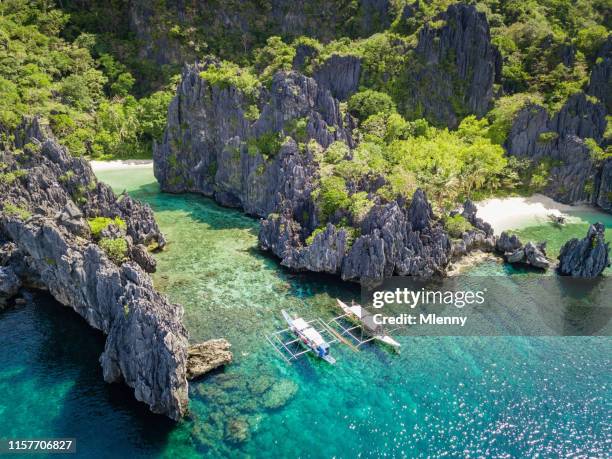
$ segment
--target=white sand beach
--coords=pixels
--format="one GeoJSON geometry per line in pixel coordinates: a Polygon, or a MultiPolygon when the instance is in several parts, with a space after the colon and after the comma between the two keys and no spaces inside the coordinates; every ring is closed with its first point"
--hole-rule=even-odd
{"type": "Polygon", "coordinates": [[[153,160],[123,160],[101,161],[91,160],[90,164],[94,172],[102,171],[117,170],[121,170],[135,168],[153,168],[153,160]]]}
{"type": "Polygon", "coordinates": [[[520,197],[494,198],[476,203],[478,210],[478,217],[491,224],[495,230],[495,234],[500,234],[503,230],[515,229],[527,226],[540,224],[546,222],[549,214],[562,215],[571,220],[571,218],[568,213],[580,210],[583,206],[570,206],[557,202],[550,198],[540,194],[536,194],[529,197],[520,197]]]}

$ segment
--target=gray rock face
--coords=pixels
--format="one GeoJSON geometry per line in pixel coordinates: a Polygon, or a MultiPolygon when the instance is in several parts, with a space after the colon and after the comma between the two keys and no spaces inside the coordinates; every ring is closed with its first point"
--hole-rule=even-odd
{"type": "Polygon", "coordinates": [[[522,243],[516,235],[510,235],[506,232],[502,232],[496,243],[496,249],[500,254],[510,253],[514,252],[522,247],[522,243]]]}
{"type": "Polygon", "coordinates": [[[213,339],[205,342],[190,346],[188,350],[187,369],[187,378],[191,380],[200,377],[213,370],[221,366],[231,363],[234,358],[230,350],[231,345],[226,339],[213,339]]]}
{"type": "Polygon", "coordinates": [[[475,204],[469,199],[464,202],[464,208],[462,212],[462,216],[477,229],[481,231],[488,237],[492,237],[494,233],[494,229],[492,227],[488,222],[484,222],[481,218],[477,217],[477,208],[475,204]]]}
{"type": "Polygon", "coordinates": [[[592,190],[598,170],[598,166],[591,157],[590,150],[584,140],[590,137],[600,144],[606,127],[605,107],[601,104],[590,102],[582,92],[570,97],[560,111],[550,119],[544,107],[530,106],[523,109],[517,114],[507,140],[506,148],[509,154],[520,157],[527,157],[537,162],[548,161],[551,165],[549,183],[544,191],[550,197],[564,203],[591,202],[593,195],[598,194],[598,190],[592,190]]]}
{"type": "Polygon", "coordinates": [[[185,413],[188,397],[186,376],[187,334],[181,322],[183,311],[180,305],[171,304],[155,290],[149,277],[138,264],[151,269],[151,260],[142,243],[163,244],[163,239],[149,207],[125,196],[120,202],[106,185],[98,183],[90,167],[83,159],[73,158],[51,138],[27,138],[28,142],[38,146],[36,151],[25,148],[18,158],[8,149],[0,154],[9,171],[19,168],[27,173],[9,185],[0,183],[0,194],[3,198],[0,214],[0,232],[6,240],[0,249],[0,261],[2,274],[12,269],[30,286],[46,288],[61,303],[72,308],[92,326],[108,335],[100,361],[106,382],[124,382],[134,389],[135,397],[149,406],[151,410],[177,420],[185,413]],[[127,258],[121,263],[114,261],[92,240],[85,216],[119,216],[126,221],[127,258]],[[8,204],[20,209],[17,213],[8,204]]]}
{"type": "Polygon", "coordinates": [[[612,212],[612,158],[608,158],[603,164],[595,186],[596,193],[595,204],[608,212],[612,212]]]}
{"type": "Polygon", "coordinates": [[[424,117],[438,124],[456,127],[462,114],[457,112],[456,106],[464,107],[465,112],[483,116],[488,110],[493,97],[493,84],[501,74],[501,56],[491,42],[489,27],[485,14],[478,12],[474,6],[459,3],[451,6],[437,18],[445,22],[441,28],[435,28],[427,24],[420,30],[416,51],[420,65],[410,71],[414,79],[409,88],[411,94],[408,100],[402,103],[406,105],[404,111],[411,112],[417,104],[422,108],[424,117]]]}
{"type": "Polygon", "coordinates": [[[328,224],[325,230],[314,237],[310,246],[302,242],[300,224],[287,215],[272,216],[262,222],[259,240],[262,249],[271,251],[281,259],[281,264],[296,270],[308,270],[340,275],[343,280],[353,280],[360,281],[381,279],[386,276],[399,275],[409,275],[427,277],[444,273],[451,257],[451,245],[448,236],[439,223],[434,220],[428,203],[423,192],[419,189],[415,194],[409,207],[402,207],[396,202],[375,206],[364,219],[361,225],[361,235],[349,245],[347,231],[328,224]]]}
{"type": "MultiPolygon", "coordinates": [[[[186,67],[177,95],[170,105],[167,127],[162,144],[156,146],[154,153],[155,174],[163,190],[173,192],[191,191],[213,197],[223,205],[242,208],[248,214],[263,217],[259,235],[260,246],[279,257],[282,265],[294,269],[335,274],[346,280],[378,279],[393,275],[431,276],[444,273],[453,253],[449,237],[435,217],[423,192],[418,189],[407,207],[404,202],[377,203],[360,222],[353,222],[356,231],[339,226],[345,215],[340,211],[322,228],[318,204],[312,193],[321,177],[317,149],[305,143],[311,138],[324,148],[336,140],[345,141],[350,147],[354,146],[351,132],[354,125],[351,117],[340,113],[338,100],[331,96],[331,91],[349,90],[343,81],[334,81],[321,70],[318,81],[294,71],[276,73],[269,91],[262,89],[257,100],[248,99],[239,89],[214,87],[200,77],[202,69],[211,62],[186,67]],[[284,139],[275,152],[264,152],[258,145],[260,140],[276,133],[284,139]],[[245,113],[255,102],[259,108],[259,117],[247,119],[245,113]],[[295,132],[298,120],[301,125],[301,132],[295,132]],[[328,90],[323,84],[333,85],[328,90]]],[[[492,250],[494,239],[490,226],[475,217],[475,210],[470,217],[477,229],[466,236],[465,252],[473,249],[492,250]]],[[[365,191],[369,193],[384,185],[383,181],[377,184],[348,183],[349,192],[365,191]]],[[[359,60],[336,57],[327,62],[326,72],[335,65],[358,66],[359,60]]]]}
{"type": "Polygon", "coordinates": [[[242,208],[250,215],[265,216],[279,208],[278,192],[300,193],[307,180],[308,158],[300,152],[295,142],[282,143],[281,139],[290,134],[303,140],[313,139],[325,147],[337,140],[343,140],[352,145],[351,133],[353,122],[349,115],[341,115],[338,101],[326,90],[320,88],[315,80],[294,72],[279,72],[274,77],[270,91],[262,90],[259,102],[260,115],[256,120],[248,121],[244,113],[251,102],[237,89],[212,86],[200,77],[201,65],[187,66],[176,96],[170,104],[168,122],[163,142],[154,149],[155,175],[165,192],[194,192],[213,197],[223,205],[242,208]],[[306,125],[298,134],[294,132],[296,124],[301,121],[306,125]],[[266,151],[262,144],[273,145],[273,151],[266,151]]]}
{"type": "Polygon", "coordinates": [[[516,235],[510,235],[506,232],[502,232],[495,245],[495,248],[498,253],[502,254],[507,262],[513,264],[523,264],[544,270],[549,268],[551,264],[550,260],[546,256],[546,243],[541,243],[537,244],[530,241],[524,246],[516,235]]]}
{"type": "Polygon", "coordinates": [[[0,266],[0,310],[6,303],[6,301],[16,295],[19,290],[21,286],[21,282],[17,275],[12,267],[6,267],[0,266]]]}
{"type": "Polygon", "coordinates": [[[586,92],[590,95],[597,97],[606,107],[607,113],[612,113],[612,92],[610,88],[612,88],[612,37],[609,35],[607,41],[599,52],[598,61],[593,67],[590,77],[589,83],[586,92]]]}
{"type": "Polygon", "coordinates": [[[329,90],[334,98],[341,100],[345,100],[358,90],[361,72],[361,59],[352,55],[340,56],[334,54],[324,62],[322,66],[315,71],[314,78],[321,87],[329,90]]]}
{"type": "Polygon", "coordinates": [[[568,241],[562,248],[559,257],[559,263],[558,270],[559,274],[575,277],[593,278],[599,276],[606,267],[610,266],[609,255],[609,243],[605,243],[605,226],[601,223],[595,223],[589,227],[586,237],[582,239],[578,239],[574,238],[568,241]]]}

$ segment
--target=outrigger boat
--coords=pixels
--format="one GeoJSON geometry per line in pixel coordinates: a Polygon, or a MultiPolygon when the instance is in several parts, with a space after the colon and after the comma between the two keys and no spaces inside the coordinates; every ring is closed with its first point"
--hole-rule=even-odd
{"type": "Polygon", "coordinates": [[[566,223],[566,219],[563,215],[559,215],[551,213],[552,214],[548,214],[548,217],[550,221],[554,224],[558,225],[562,225],[566,223]]]}
{"type": "Polygon", "coordinates": [[[336,360],[330,354],[330,345],[314,327],[308,322],[302,318],[292,318],[285,310],[281,310],[282,314],[288,325],[290,330],[299,340],[301,344],[305,346],[318,357],[331,364],[335,364],[336,360]]]}
{"type": "Polygon", "coordinates": [[[336,300],[340,308],[344,311],[346,318],[359,325],[364,331],[368,335],[374,340],[385,344],[398,351],[402,345],[384,332],[382,325],[374,323],[373,315],[360,305],[354,303],[350,306],[338,299],[336,300]]]}

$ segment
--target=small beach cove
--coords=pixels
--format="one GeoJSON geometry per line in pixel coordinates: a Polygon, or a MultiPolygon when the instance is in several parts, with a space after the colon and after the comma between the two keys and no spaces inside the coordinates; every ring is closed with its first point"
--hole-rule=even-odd
{"type": "MultiPolygon", "coordinates": [[[[86,452],[95,442],[89,431],[114,439],[117,449],[134,457],[157,455],[167,457],[246,457],[256,455],[319,457],[353,457],[360,452],[366,456],[507,455],[525,458],[545,449],[552,455],[582,454],[604,456],[610,436],[605,424],[610,415],[606,405],[611,393],[609,374],[612,345],[606,337],[398,337],[403,349],[399,356],[373,345],[355,354],[345,346],[332,346],[339,363],[333,367],[307,357],[290,366],[274,355],[263,336],[283,326],[279,310],[286,309],[309,318],[330,318],[337,314],[334,304],[336,296],[346,301],[360,297],[359,288],[332,277],[289,272],[257,249],[258,221],[199,196],[162,194],[153,177],[151,166],[97,170],[98,177],[112,186],[150,204],[169,242],[167,250],[157,255],[158,270],[153,279],[157,287],[185,308],[185,322],[192,342],[225,336],[232,344],[236,363],[190,385],[191,415],[179,424],[154,427],[162,419],[135,408],[129,394],[110,393],[100,378],[90,377],[91,392],[73,400],[79,381],[74,374],[99,371],[98,362],[71,362],[70,357],[55,356],[54,385],[42,389],[58,410],[54,419],[60,427],[52,432],[84,438],[79,447],[86,452]],[[66,408],[77,403],[97,407],[82,413],[66,408]]],[[[34,337],[27,337],[1,354],[0,385],[8,394],[17,377],[38,385],[37,347],[28,345],[34,337]],[[17,355],[28,362],[29,373],[24,372],[17,355]]],[[[584,212],[575,226],[556,229],[545,222],[515,230],[523,240],[549,238],[550,249],[573,236],[584,237],[589,222],[603,218],[606,214],[584,212]]],[[[28,431],[27,409],[33,402],[26,392],[19,392],[0,410],[13,427],[15,436],[28,431]]],[[[471,276],[505,276],[509,283],[520,271],[489,259],[466,271],[471,276]]],[[[27,324],[36,318],[36,309],[22,309],[0,313],[0,325],[11,326],[10,317],[27,324]]],[[[84,328],[71,333],[88,333],[84,328]]]]}

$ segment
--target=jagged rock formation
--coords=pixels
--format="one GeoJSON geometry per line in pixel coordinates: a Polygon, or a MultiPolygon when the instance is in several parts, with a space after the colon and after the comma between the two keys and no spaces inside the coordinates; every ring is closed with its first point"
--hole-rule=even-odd
{"type": "Polygon", "coordinates": [[[496,240],[493,229],[490,224],[477,217],[477,206],[469,199],[465,201],[461,214],[474,228],[461,234],[461,239],[457,241],[453,241],[453,257],[455,258],[463,256],[474,250],[479,250],[485,252],[491,252],[495,249],[496,240]]]}
{"type": "Polygon", "coordinates": [[[562,275],[568,275],[574,277],[594,278],[600,275],[606,267],[610,266],[609,255],[609,243],[605,243],[605,226],[601,223],[594,223],[589,228],[586,237],[582,239],[573,238],[566,243],[562,248],[559,257],[558,273],[562,275]]]}
{"type": "Polygon", "coordinates": [[[328,59],[315,71],[313,76],[319,86],[329,90],[334,98],[341,100],[345,100],[358,90],[361,73],[361,58],[349,55],[343,56],[333,55],[328,59]]]}
{"type": "Polygon", "coordinates": [[[19,290],[21,286],[21,282],[19,278],[16,274],[13,268],[9,266],[6,267],[0,266],[0,310],[6,303],[6,301],[16,295],[19,290]]]}
{"type": "Polygon", "coordinates": [[[225,88],[211,85],[199,76],[201,70],[208,64],[187,66],[183,73],[183,79],[169,108],[168,123],[163,142],[154,149],[155,175],[164,191],[175,192],[197,192],[214,198],[223,205],[242,208],[251,215],[265,216],[279,208],[278,193],[287,190],[286,200],[292,198],[291,194],[299,194],[307,177],[306,173],[308,158],[300,152],[295,142],[283,143],[284,135],[292,134],[305,140],[314,139],[324,147],[336,140],[343,140],[352,145],[351,133],[353,122],[349,115],[341,115],[338,102],[326,90],[320,89],[316,81],[295,72],[278,72],[274,77],[270,91],[263,90],[259,99],[260,117],[250,122],[245,116],[245,111],[250,102],[242,92],[233,87],[225,88]],[[296,133],[299,120],[306,125],[296,133]]]}
{"type": "Polygon", "coordinates": [[[546,270],[550,267],[550,261],[546,256],[546,243],[544,242],[537,244],[531,241],[524,245],[524,246],[516,235],[510,235],[506,232],[502,232],[495,245],[495,248],[498,253],[502,254],[507,262],[513,264],[523,264],[546,270]]]}
{"type": "Polygon", "coordinates": [[[109,187],[97,181],[90,167],[84,160],[71,157],[67,151],[46,134],[38,120],[25,123],[16,139],[23,152],[5,144],[1,156],[5,174],[14,174],[10,179],[0,182],[0,233],[4,242],[0,247],[0,263],[3,276],[11,280],[10,270],[14,271],[28,287],[45,287],[61,303],[72,308],[92,326],[104,332],[108,337],[100,360],[106,382],[123,382],[134,389],[135,397],[149,406],[152,411],[178,420],[185,412],[188,398],[186,376],[187,334],[181,322],[183,312],[181,306],[170,303],[154,289],[151,280],[139,264],[143,262],[145,269],[151,268],[148,258],[129,255],[144,249],[142,244],[163,246],[164,240],[148,206],[125,196],[117,198],[109,187]],[[124,258],[113,257],[93,241],[85,217],[119,217],[126,221],[124,258]]]}
{"type": "Polygon", "coordinates": [[[485,14],[478,12],[474,6],[459,3],[451,6],[436,19],[444,24],[438,28],[426,23],[419,33],[415,65],[408,69],[408,96],[406,100],[398,101],[400,111],[426,118],[434,123],[456,127],[462,117],[469,113],[482,116],[489,110],[493,95],[493,84],[501,75],[501,57],[498,50],[492,45],[488,23],[485,14]]]}
{"type": "Polygon", "coordinates": [[[607,211],[612,213],[612,158],[608,158],[604,162],[597,177],[596,178],[595,185],[594,204],[607,211]]]}
{"type": "Polygon", "coordinates": [[[597,97],[606,107],[607,113],[612,113],[612,92],[610,88],[612,88],[612,36],[609,35],[606,42],[598,54],[597,62],[592,69],[588,86],[586,92],[590,95],[597,97]]]}
{"type": "Polygon", "coordinates": [[[506,145],[509,154],[530,159],[537,162],[547,161],[550,166],[550,180],[544,191],[550,197],[564,203],[591,202],[593,196],[601,196],[601,185],[594,191],[598,167],[585,140],[591,138],[598,143],[602,142],[606,126],[606,113],[603,104],[592,102],[582,92],[571,96],[561,110],[550,118],[545,108],[535,105],[527,106],[518,113],[513,123],[506,145]]]}
{"type": "Polygon", "coordinates": [[[231,363],[234,358],[230,350],[231,345],[226,339],[213,339],[196,345],[190,346],[188,350],[187,365],[187,378],[191,380],[199,377],[221,366],[231,363]]]}
{"type": "Polygon", "coordinates": [[[451,248],[449,237],[433,216],[430,206],[422,190],[417,190],[409,206],[405,208],[396,202],[374,206],[360,226],[361,235],[350,245],[347,230],[329,223],[324,231],[314,236],[311,244],[306,244],[300,236],[301,226],[290,213],[272,216],[263,221],[259,236],[260,246],[265,250],[269,250],[281,259],[281,264],[296,270],[307,270],[341,275],[342,280],[375,280],[394,275],[410,275],[428,277],[443,273],[450,260],[451,248]]]}
{"type": "MultiPolygon", "coordinates": [[[[338,224],[346,215],[336,215],[316,234],[311,233],[321,225],[318,201],[312,194],[317,188],[321,173],[317,150],[308,143],[313,140],[324,148],[339,139],[353,147],[352,130],[355,124],[350,115],[341,113],[339,101],[332,96],[331,91],[348,91],[344,81],[334,82],[324,73],[317,74],[319,80],[305,76],[296,71],[281,71],[274,74],[270,90],[262,88],[255,101],[233,86],[212,85],[199,74],[216,61],[186,66],[176,96],[170,104],[168,122],[163,141],[154,148],[155,174],[165,192],[196,192],[213,198],[223,205],[242,208],[248,214],[264,217],[259,234],[260,246],[279,257],[282,264],[295,270],[306,270],[336,274],[347,280],[379,279],[391,275],[410,275],[429,276],[444,273],[452,255],[459,256],[473,249],[492,250],[494,239],[491,227],[475,217],[475,207],[468,218],[476,228],[465,235],[462,249],[454,249],[441,223],[435,219],[422,191],[417,191],[409,205],[400,201],[385,202],[373,197],[375,204],[365,217],[348,228],[338,224]],[[248,116],[255,104],[260,114],[256,117],[248,116]]],[[[489,29],[481,24],[482,17],[459,9],[450,12],[451,17],[467,21],[464,27],[474,27],[473,22],[485,28],[487,41],[489,29]]],[[[351,193],[359,191],[373,192],[385,183],[382,177],[366,184],[348,184],[351,193]]],[[[448,35],[466,41],[473,40],[485,47],[477,52],[494,53],[476,36],[448,35]]],[[[472,50],[462,57],[460,65],[472,65],[472,50]]],[[[305,46],[302,55],[293,65],[299,67],[311,51],[305,46]]],[[[359,66],[359,61],[351,58],[337,58],[349,66],[359,66]]]]}

